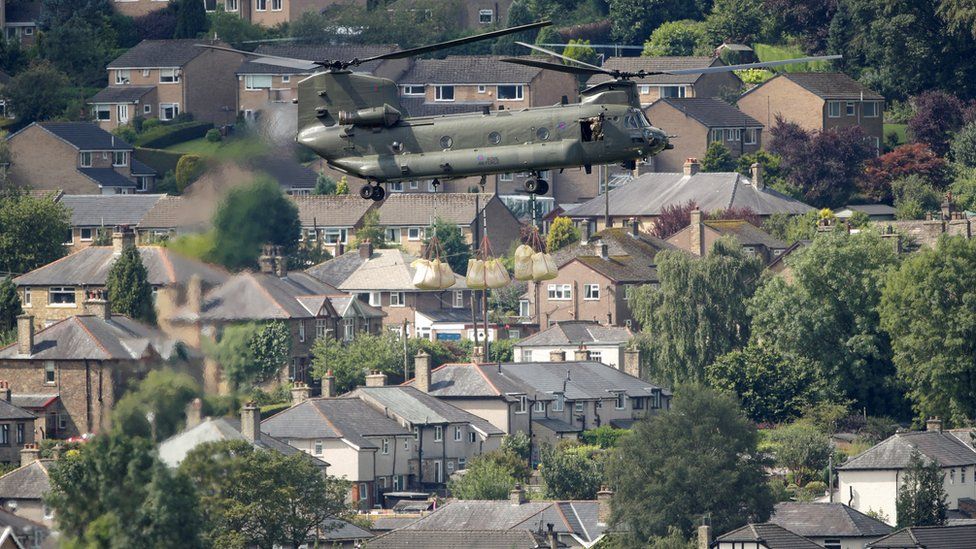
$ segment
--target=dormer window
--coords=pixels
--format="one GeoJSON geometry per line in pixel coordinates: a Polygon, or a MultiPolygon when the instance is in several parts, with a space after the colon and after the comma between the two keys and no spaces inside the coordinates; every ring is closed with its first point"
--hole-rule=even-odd
{"type": "Polygon", "coordinates": [[[80,152],[80,166],[84,168],[87,167],[92,167],[92,152],[89,151],[85,152],[80,152]]]}

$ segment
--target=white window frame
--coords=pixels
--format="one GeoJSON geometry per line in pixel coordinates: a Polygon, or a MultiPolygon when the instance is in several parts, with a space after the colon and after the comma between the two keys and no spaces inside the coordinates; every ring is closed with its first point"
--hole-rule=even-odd
{"type": "Polygon", "coordinates": [[[841,118],[841,101],[827,101],[827,114],[828,118],[841,118]]]}
{"type": "Polygon", "coordinates": [[[528,400],[526,395],[517,395],[518,400],[515,413],[518,414],[523,414],[527,413],[528,409],[528,400]]]}
{"type": "Polygon", "coordinates": [[[463,431],[462,426],[458,425],[457,424],[454,428],[454,440],[455,442],[459,442],[463,441],[463,431]]]}
{"type": "Polygon", "coordinates": [[[503,173],[498,176],[499,181],[505,182],[509,182],[514,181],[514,174],[512,173],[503,173]]]}
{"type": "Polygon", "coordinates": [[[574,412],[577,413],[585,413],[585,402],[583,401],[575,401],[574,404],[574,412]]]}
{"type": "Polygon", "coordinates": [[[347,229],[341,228],[325,228],[323,231],[323,242],[330,244],[347,243],[348,233],[347,229]]]}
{"type": "Polygon", "coordinates": [[[552,411],[556,412],[560,412],[564,411],[565,399],[565,395],[562,393],[554,393],[555,399],[552,407],[552,411]]]}
{"type": "Polygon", "coordinates": [[[89,242],[93,240],[95,233],[95,229],[88,227],[83,227],[79,229],[79,237],[82,242],[89,242]],[[85,234],[87,230],[88,235],[86,238],[85,234]]]}
{"type": "Polygon", "coordinates": [[[255,0],[255,11],[267,11],[267,0],[255,0]]]}
{"type": "Polygon", "coordinates": [[[249,91],[264,90],[270,90],[273,86],[273,79],[272,75],[254,74],[249,74],[244,76],[245,90],[249,91]]]}
{"type": "Polygon", "coordinates": [[[436,85],[435,88],[435,102],[455,102],[455,86],[451,85],[436,85]],[[449,96],[451,97],[447,98],[445,92],[445,91],[450,90],[449,96]]]}
{"type": "Polygon", "coordinates": [[[417,241],[421,240],[422,231],[422,227],[408,227],[407,232],[407,237],[408,241],[417,241]]]}
{"type": "Polygon", "coordinates": [[[85,168],[92,167],[93,161],[94,153],[90,151],[82,151],[80,154],[80,167],[85,168]]]}
{"type": "Polygon", "coordinates": [[[741,140],[741,136],[742,130],[740,129],[735,129],[731,128],[725,130],[725,140],[729,142],[737,142],[741,140]]]}
{"type": "Polygon", "coordinates": [[[721,129],[711,129],[709,135],[709,142],[722,142],[724,138],[724,131],[721,129]]]}
{"type": "Polygon", "coordinates": [[[179,116],[180,111],[180,107],[179,103],[159,103],[159,120],[164,121],[169,121],[174,119],[179,116]],[[167,116],[166,112],[168,109],[172,109],[172,114],[167,116]]]}
{"type": "Polygon", "coordinates": [[[545,412],[546,404],[545,406],[545,401],[541,400],[538,400],[534,403],[533,408],[533,412],[540,413],[544,414],[545,412]]]}
{"type": "Polygon", "coordinates": [[[468,439],[469,443],[473,443],[472,444],[477,442],[477,434],[473,431],[469,431],[468,435],[468,439]]]}
{"type": "Polygon", "coordinates": [[[496,86],[496,98],[500,101],[520,101],[524,99],[524,86],[519,84],[513,85],[500,85],[496,86]],[[502,97],[502,88],[513,88],[514,96],[508,97],[502,97]]]}
{"type": "Polygon", "coordinates": [[[459,457],[457,461],[458,461],[458,469],[463,471],[466,467],[466,458],[462,457],[459,457]]]}
{"type": "Polygon", "coordinates": [[[856,116],[857,112],[856,107],[856,103],[852,101],[847,101],[845,107],[845,112],[846,116],[853,117],[851,116],[856,116]]]}
{"type": "Polygon", "coordinates": [[[237,12],[239,8],[238,0],[225,0],[224,7],[226,12],[237,12]]]}
{"type": "Polygon", "coordinates": [[[124,167],[128,165],[128,151],[113,151],[112,156],[112,163],[113,167],[124,167]]]}
{"type": "Polygon", "coordinates": [[[453,308],[464,308],[464,290],[454,290],[453,293],[453,308]]]}
{"type": "Polygon", "coordinates": [[[626,409],[626,396],[624,392],[620,392],[616,394],[615,406],[615,410],[622,410],[626,409]]]}
{"type": "Polygon", "coordinates": [[[316,322],[315,331],[316,338],[321,338],[326,336],[328,332],[328,320],[323,318],[316,318],[316,322]]]}
{"type": "Polygon", "coordinates": [[[756,145],[758,142],[759,128],[746,128],[744,131],[744,137],[743,144],[748,145],[756,145]]]}
{"type": "Polygon", "coordinates": [[[686,86],[666,85],[664,86],[659,86],[659,98],[685,98],[687,93],[686,86]],[[675,95],[671,95],[665,90],[674,90],[675,95]]]}
{"type": "Polygon", "coordinates": [[[390,307],[405,307],[405,293],[401,291],[399,292],[390,292],[390,307]]]}
{"type": "Polygon", "coordinates": [[[598,284],[589,283],[584,285],[584,300],[589,301],[598,301],[601,297],[601,292],[600,285],[598,284]]]}
{"type": "Polygon", "coordinates": [[[434,442],[443,442],[443,426],[437,424],[434,428],[434,439],[433,437],[434,442]]]}
{"type": "Polygon", "coordinates": [[[51,307],[77,307],[77,293],[75,287],[71,286],[53,286],[48,288],[48,305],[51,307]],[[71,301],[56,301],[54,298],[55,295],[71,295],[71,301]]]}
{"type": "Polygon", "coordinates": [[[143,105],[143,113],[146,114],[151,114],[152,110],[152,105],[148,103],[143,105]]]}
{"type": "Polygon", "coordinates": [[[299,342],[305,342],[306,337],[305,324],[304,320],[298,320],[298,334],[299,342]]]}
{"type": "Polygon", "coordinates": [[[115,69],[115,85],[126,85],[131,83],[131,74],[129,69],[115,69]]]}
{"type": "Polygon", "coordinates": [[[111,121],[112,114],[112,110],[110,105],[106,104],[96,104],[92,106],[93,118],[97,121],[104,122],[111,121]]]}
{"type": "Polygon", "coordinates": [[[22,307],[32,307],[31,300],[31,287],[25,287],[24,289],[22,307]]]}
{"type": "Polygon", "coordinates": [[[413,85],[410,84],[406,85],[401,85],[401,94],[405,96],[421,96],[425,95],[426,91],[424,85],[413,85]]]}
{"type": "Polygon", "coordinates": [[[354,340],[355,336],[356,324],[356,318],[343,318],[343,341],[349,342],[354,340]]]}
{"type": "Polygon", "coordinates": [[[382,292],[374,292],[372,291],[368,293],[368,305],[376,307],[382,307],[382,292]]]}
{"type": "Polygon", "coordinates": [[[572,298],[572,286],[569,284],[549,284],[547,290],[547,296],[550,301],[570,301],[572,298]]]}
{"type": "Polygon", "coordinates": [[[481,9],[478,14],[479,18],[479,24],[486,25],[491,25],[494,21],[494,9],[481,9]]]}
{"type": "Polygon", "coordinates": [[[530,316],[531,308],[530,310],[531,304],[528,299],[519,299],[519,308],[518,310],[520,318],[526,318],[530,316]]]}
{"type": "Polygon", "coordinates": [[[881,110],[880,107],[880,102],[876,101],[866,101],[862,103],[862,116],[865,118],[877,118],[881,110]],[[869,111],[865,107],[871,105],[871,110],[869,115],[869,111]]]}
{"type": "Polygon", "coordinates": [[[313,449],[313,454],[316,455],[322,455],[323,453],[323,441],[321,440],[317,440],[314,442],[313,449]]]}
{"type": "Polygon", "coordinates": [[[390,192],[403,192],[404,188],[403,186],[403,182],[392,182],[388,183],[388,188],[390,192]]]}
{"type": "Polygon", "coordinates": [[[56,369],[54,361],[45,361],[45,385],[56,385],[56,369]]]}
{"type": "Polygon", "coordinates": [[[159,71],[159,84],[174,84],[180,82],[180,74],[178,68],[160,68],[159,71]]]}
{"type": "Polygon", "coordinates": [[[284,84],[290,84],[291,75],[281,75],[281,83],[284,84]]]}
{"type": "Polygon", "coordinates": [[[382,453],[383,455],[387,455],[389,454],[390,446],[390,439],[385,437],[382,441],[382,453]]]}
{"type": "Polygon", "coordinates": [[[282,0],[272,0],[271,3],[271,11],[282,11],[283,7],[283,3],[282,0]]]}
{"type": "Polygon", "coordinates": [[[643,95],[647,95],[650,94],[651,85],[639,85],[639,94],[643,95]]]}
{"type": "Polygon", "coordinates": [[[477,93],[482,94],[487,92],[487,86],[485,85],[478,85],[477,88],[477,93]]]}

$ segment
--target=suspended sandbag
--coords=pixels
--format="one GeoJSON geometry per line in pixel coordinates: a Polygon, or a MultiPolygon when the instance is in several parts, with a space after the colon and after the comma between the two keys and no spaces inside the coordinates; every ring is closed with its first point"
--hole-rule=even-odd
{"type": "Polygon", "coordinates": [[[553,259],[549,254],[542,252],[538,252],[532,255],[532,266],[533,280],[537,281],[550,280],[558,277],[558,269],[553,259]]]}
{"type": "Polygon", "coordinates": [[[501,260],[497,259],[492,259],[485,262],[485,277],[487,286],[493,289],[500,288],[510,284],[510,278],[507,270],[501,260]]]}
{"type": "Polygon", "coordinates": [[[516,250],[514,254],[514,276],[516,280],[525,281],[533,280],[533,263],[532,259],[534,252],[533,248],[526,244],[521,244],[516,250]]]}
{"type": "Polygon", "coordinates": [[[455,274],[448,263],[446,261],[439,264],[440,280],[439,289],[446,289],[455,286],[456,280],[455,274]]]}
{"type": "Polygon", "coordinates": [[[418,288],[425,289],[426,281],[429,276],[429,273],[431,269],[431,262],[425,259],[418,259],[410,264],[416,270],[413,279],[413,285],[418,288]]]}
{"type": "Polygon", "coordinates": [[[441,246],[435,234],[429,240],[421,259],[416,260],[411,264],[416,270],[413,279],[413,285],[419,289],[430,290],[442,290],[453,286],[457,280],[455,275],[446,261],[441,261],[442,253],[441,246]]]}
{"type": "Polygon", "coordinates": [[[480,290],[487,288],[485,260],[473,258],[469,260],[466,278],[466,284],[469,289],[480,290]]]}

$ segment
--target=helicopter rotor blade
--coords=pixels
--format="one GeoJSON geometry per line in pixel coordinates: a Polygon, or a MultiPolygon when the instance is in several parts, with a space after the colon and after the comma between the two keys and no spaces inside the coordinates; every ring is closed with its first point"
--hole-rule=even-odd
{"type": "Polygon", "coordinates": [[[540,21],[524,25],[489,32],[481,34],[425,46],[402,50],[355,60],[351,64],[356,65],[376,60],[395,59],[410,57],[433,51],[449,48],[470,43],[494,38],[520,32],[539,28],[551,25],[552,21],[540,21]]]}
{"type": "Polygon", "coordinates": [[[719,66],[698,68],[660,71],[662,73],[672,75],[701,74],[717,73],[758,68],[760,69],[793,64],[820,61],[824,61],[841,59],[843,55],[829,55],[825,56],[818,56],[763,62],[734,65],[719,66]]]}
{"type": "Polygon", "coordinates": [[[578,65],[592,69],[596,69],[602,71],[606,71],[600,67],[574,59],[557,53],[542,47],[522,42],[516,42],[516,44],[526,47],[530,49],[568,61],[578,65]]]}
{"type": "Polygon", "coordinates": [[[230,47],[205,44],[196,44],[197,47],[241,54],[248,57],[254,62],[262,64],[300,70],[313,70],[319,65],[312,61],[287,57],[258,53],[235,49],[230,47]]]}
{"type": "Polygon", "coordinates": [[[538,60],[522,58],[504,58],[500,61],[505,62],[561,72],[580,75],[612,74],[605,70],[597,68],[592,68],[580,66],[566,65],[538,60]]]}

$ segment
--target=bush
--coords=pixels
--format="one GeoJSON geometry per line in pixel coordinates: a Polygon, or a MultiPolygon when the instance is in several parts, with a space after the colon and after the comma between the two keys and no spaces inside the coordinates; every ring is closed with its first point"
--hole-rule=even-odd
{"type": "Polygon", "coordinates": [[[143,125],[144,131],[134,144],[141,147],[156,148],[164,148],[187,141],[204,137],[209,130],[213,128],[213,124],[205,122],[190,122],[161,125],[147,130],[150,120],[147,120],[143,125]]]}
{"type": "Polygon", "coordinates": [[[620,429],[612,427],[608,425],[604,425],[594,429],[586,430],[581,433],[580,439],[583,444],[597,446],[603,449],[611,448],[615,446],[619,438],[630,432],[626,429],[620,429]]]}
{"type": "Polygon", "coordinates": [[[212,143],[221,142],[222,136],[219,130],[214,128],[207,131],[205,136],[207,141],[212,143]]]}
{"type": "Polygon", "coordinates": [[[204,168],[204,164],[200,156],[194,155],[183,155],[177,164],[175,175],[178,193],[182,193],[188,185],[192,183],[200,174],[204,168]]]}
{"type": "Polygon", "coordinates": [[[168,172],[175,172],[178,163],[183,154],[179,153],[160,149],[140,148],[136,148],[133,154],[134,158],[156,170],[158,174],[165,174],[168,172]]]}
{"type": "Polygon", "coordinates": [[[157,118],[147,118],[142,123],[141,132],[146,132],[158,127],[162,126],[162,122],[157,118]]]}
{"type": "Polygon", "coordinates": [[[111,133],[130,144],[135,141],[137,137],[137,133],[134,127],[130,125],[123,125],[114,129],[111,133]]]}

